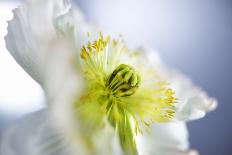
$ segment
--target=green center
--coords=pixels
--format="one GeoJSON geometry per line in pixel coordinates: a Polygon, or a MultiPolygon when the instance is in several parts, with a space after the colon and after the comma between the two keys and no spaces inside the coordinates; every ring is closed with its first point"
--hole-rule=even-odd
{"type": "Polygon", "coordinates": [[[135,71],[133,67],[130,66],[125,64],[122,64],[118,66],[109,77],[106,84],[107,89],[115,96],[119,96],[121,97],[126,96],[130,96],[134,94],[138,88],[140,81],[140,77],[137,71],[135,71]]]}

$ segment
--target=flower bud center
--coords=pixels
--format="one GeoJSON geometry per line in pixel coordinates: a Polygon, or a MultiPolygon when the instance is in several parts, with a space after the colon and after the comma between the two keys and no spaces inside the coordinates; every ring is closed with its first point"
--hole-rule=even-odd
{"type": "Polygon", "coordinates": [[[114,95],[122,97],[123,96],[130,96],[135,93],[139,85],[140,81],[140,77],[138,73],[131,66],[124,64],[122,64],[118,66],[109,77],[107,81],[107,87],[113,94],[114,95]]]}

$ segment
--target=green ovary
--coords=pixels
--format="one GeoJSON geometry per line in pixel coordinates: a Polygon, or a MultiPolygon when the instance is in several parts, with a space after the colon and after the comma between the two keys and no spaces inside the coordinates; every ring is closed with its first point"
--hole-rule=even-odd
{"type": "Polygon", "coordinates": [[[130,66],[125,64],[122,64],[118,66],[109,77],[106,84],[107,90],[111,92],[114,96],[124,97],[125,96],[130,96],[134,94],[138,88],[139,86],[140,81],[140,77],[138,73],[130,66]]]}

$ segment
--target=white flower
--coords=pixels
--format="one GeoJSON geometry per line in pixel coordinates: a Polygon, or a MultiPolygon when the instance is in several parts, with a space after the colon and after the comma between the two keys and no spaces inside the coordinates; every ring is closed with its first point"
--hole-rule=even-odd
{"type": "Polygon", "coordinates": [[[28,2],[14,11],[14,19],[9,22],[8,33],[6,37],[6,44],[9,51],[15,59],[33,79],[41,85],[46,94],[48,106],[47,110],[28,117],[6,133],[2,146],[3,153],[7,155],[15,154],[15,150],[23,155],[52,154],[116,154],[158,154],[162,155],[169,154],[185,155],[197,152],[189,150],[187,129],[184,122],[200,118],[216,107],[216,101],[210,98],[201,90],[192,84],[186,77],[164,65],[155,52],[142,48],[135,50],[129,50],[122,39],[113,40],[100,34],[99,38],[95,39],[85,36],[85,32],[90,32],[91,36],[97,34],[99,31],[86,23],[77,8],[71,8],[71,3],[67,0],[37,0],[28,2]],[[140,134],[145,125],[152,129],[151,135],[145,132],[140,134]],[[27,137],[23,145],[16,142],[27,137]],[[16,147],[11,148],[9,144],[13,142],[16,147]],[[35,131],[30,129],[36,127],[35,131]],[[176,103],[176,96],[179,101],[176,103]]]}

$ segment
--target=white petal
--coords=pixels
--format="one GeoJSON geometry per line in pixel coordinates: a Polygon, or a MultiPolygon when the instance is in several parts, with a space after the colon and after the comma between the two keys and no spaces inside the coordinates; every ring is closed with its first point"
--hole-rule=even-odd
{"type": "Polygon", "coordinates": [[[177,111],[175,117],[176,120],[181,120],[186,121],[199,119],[205,116],[206,113],[211,111],[215,109],[217,106],[217,101],[213,98],[209,98],[205,92],[198,87],[193,84],[190,79],[180,73],[177,72],[169,69],[166,73],[167,77],[170,82],[172,87],[175,91],[178,99],[179,100],[177,104],[177,111]]]}
{"type": "Polygon", "coordinates": [[[53,120],[49,119],[49,114],[48,110],[43,110],[26,116],[17,121],[14,125],[9,128],[5,133],[0,144],[0,154],[9,155],[56,155],[60,155],[67,154],[65,155],[71,154],[67,152],[69,152],[69,148],[65,143],[64,139],[57,129],[52,126],[52,121],[53,120]]]}
{"type": "Polygon", "coordinates": [[[15,59],[24,69],[34,79],[41,84],[43,80],[44,58],[49,51],[48,45],[56,39],[56,31],[54,28],[53,22],[57,15],[65,11],[70,8],[67,1],[57,1],[53,0],[49,1],[45,0],[29,1],[23,5],[13,11],[14,15],[13,20],[9,22],[8,30],[8,34],[5,38],[7,48],[12,55],[15,59]]]}
{"type": "MultiPolygon", "coordinates": [[[[66,111],[61,109],[60,117],[60,121],[65,121],[57,127],[57,119],[54,119],[54,117],[51,117],[49,109],[46,109],[41,111],[33,113],[24,117],[19,120],[4,133],[0,143],[0,154],[7,155],[89,155],[88,148],[84,147],[83,142],[80,135],[81,134],[79,130],[71,130],[73,129],[78,129],[74,127],[76,122],[72,122],[72,124],[68,124],[69,120],[67,119],[70,115],[64,112],[66,111]],[[77,138],[79,134],[80,138],[77,138]],[[65,118],[65,120],[61,119],[65,118]]],[[[93,142],[95,145],[95,155],[121,155],[122,153],[117,140],[114,130],[110,128],[104,128],[101,133],[92,138],[93,142]]]]}
{"type": "Polygon", "coordinates": [[[191,80],[187,77],[175,70],[170,68],[163,63],[160,58],[157,52],[154,51],[149,49],[144,49],[145,56],[147,61],[158,70],[162,77],[166,79],[171,84],[171,88],[176,92],[176,97],[178,98],[178,102],[176,105],[176,110],[177,108],[176,114],[174,120],[178,120],[187,121],[192,120],[199,119],[205,116],[206,113],[213,110],[217,107],[217,101],[213,98],[208,97],[206,93],[197,86],[191,82],[191,80]]]}
{"type": "Polygon", "coordinates": [[[165,155],[194,155],[192,154],[197,155],[197,152],[189,149],[188,136],[188,132],[185,123],[181,122],[171,122],[161,124],[163,123],[156,124],[153,126],[153,130],[151,134],[147,133],[139,138],[138,143],[139,148],[139,152],[141,152],[141,154],[146,154],[165,155]]]}

